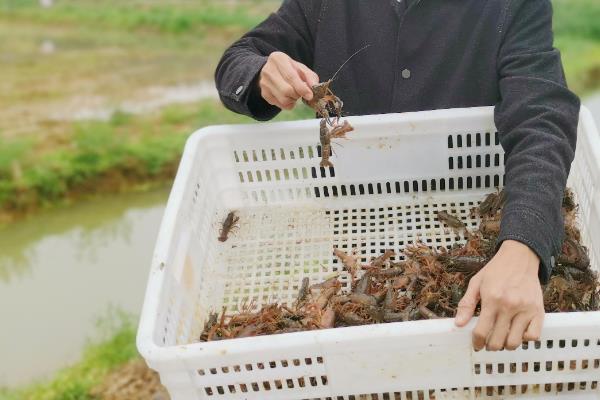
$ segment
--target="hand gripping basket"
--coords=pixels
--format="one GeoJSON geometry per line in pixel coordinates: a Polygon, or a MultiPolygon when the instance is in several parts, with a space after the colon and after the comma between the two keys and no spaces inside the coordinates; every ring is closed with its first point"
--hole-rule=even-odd
{"type": "MultiPolygon", "coordinates": [[[[447,210],[462,217],[472,227],[478,222],[469,217],[469,210],[488,193],[503,185],[504,155],[495,129],[491,107],[348,118],[355,129],[339,146],[333,145],[333,169],[319,168],[318,120],[208,127],[196,132],[188,141],[166,209],[155,250],[137,340],[138,348],[150,367],[158,371],[173,400],[192,399],[439,399],[451,398],[564,397],[600,399],[600,312],[547,314],[541,341],[525,343],[516,351],[474,352],[471,347],[472,321],[466,329],[456,329],[451,319],[373,325],[201,343],[197,341],[210,311],[235,311],[241,302],[253,300],[259,305],[274,301],[292,302],[305,275],[316,283],[342,270],[331,248],[361,248],[364,261],[388,248],[400,251],[416,239],[436,247],[451,245],[456,235],[442,227],[435,218],[436,210],[447,210]],[[221,223],[230,210],[237,210],[240,225],[223,244],[217,240],[221,223]]],[[[576,193],[583,238],[596,271],[600,263],[600,138],[588,110],[582,109],[579,127],[579,141],[569,183],[576,193]]]]}

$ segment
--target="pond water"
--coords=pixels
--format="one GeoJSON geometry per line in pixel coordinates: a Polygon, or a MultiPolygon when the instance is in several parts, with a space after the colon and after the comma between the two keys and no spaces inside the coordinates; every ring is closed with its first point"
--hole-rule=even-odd
{"type": "Polygon", "coordinates": [[[0,230],[0,387],[23,384],[35,379],[46,377],[59,368],[77,360],[86,342],[96,331],[96,321],[113,306],[136,315],[140,312],[153,249],[168,192],[164,189],[147,193],[117,195],[84,202],[69,207],[38,214],[27,220],[0,230]]]}

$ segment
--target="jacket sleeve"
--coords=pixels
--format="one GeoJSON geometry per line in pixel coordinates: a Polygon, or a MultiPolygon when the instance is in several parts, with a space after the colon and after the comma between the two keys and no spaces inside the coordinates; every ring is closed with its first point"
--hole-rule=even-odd
{"type": "Polygon", "coordinates": [[[507,201],[504,207],[498,244],[507,239],[517,240],[529,246],[541,259],[539,276],[542,283],[547,282],[556,257],[560,252],[564,231],[561,210],[561,202],[575,149],[580,102],[577,96],[567,89],[559,51],[553,48],[552,17],[552,7],[549,0],[509,0],[504,25],[504,37],[500,45],[497,62],[501,99],[495,109],[495,121],[506,156],[505,172],[507,201]]]}
{"type": "Polygon", "coordinates": [[[312,69],[314,48],[314,38],[320,7],[320,1],[312,0],[285,0],[277,12],[271,14],[268,18],[237,41],[225,51],[216,69],[215,78],[217,89],[221,100],[226,107],[235,112],[249,116],[258,120],[269,120],[278,114],[281,110],[277,107],[270,105],[262,98],[258,84],[259,73],[266,62],[269,54],[276,51],[284,52],[293,59],[302,63],[312,69]]]}

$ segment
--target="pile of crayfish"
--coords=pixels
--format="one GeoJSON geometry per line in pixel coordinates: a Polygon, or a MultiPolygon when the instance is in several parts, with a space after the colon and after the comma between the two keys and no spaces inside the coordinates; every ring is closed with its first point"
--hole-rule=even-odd
{"type": "MultiPolygon", "coordinates": [[[[480,223],[477,230],[472,231],[456,216],[444,211],[438,213],[437,218],[446,228],[463,233],[466,240],[463,244],[456,244],[449,249],[432,249],[418,242],[405,248],[401,256],[391,249],[363,264],[355,248],[347,252],[334,247],[333,252],[344,268],[344,273],[312,285],[306,276],[302,281],[294,304],[269,304],[255,311],[255,304],[242,305],[240,313],[229,315],[225,311],[211,314],[200,337],[200,341],[206,341],[358,325],[426,319],[454,317],[458,303],[464,294],[470,280],[495,254],[505,192],[499,191],[488,195],[471,213],[479,218],[480,223]]],[[[565,241],[549,281],[543,288],[545,312],[591,311],[600,309],[600,283],[596,273],[591,268],[587,250],[581,243],[581,235],[576,225],[577,208],[571,192],[566,190],[562,210],[565,223],[565,241]]]]}

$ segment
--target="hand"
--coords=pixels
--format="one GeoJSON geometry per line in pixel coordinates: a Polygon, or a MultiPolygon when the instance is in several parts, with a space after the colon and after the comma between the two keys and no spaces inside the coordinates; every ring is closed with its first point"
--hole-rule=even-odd
{"type": "Polygon", "coordinates": [[[476,350],[481,350],[485,345],[487,350],[515,349],[524,341],[538,340],[541,333],[544,315],[543,296],[538,277],[539,258],[529,247],[517,241],[505,240],[499,250],[489,263],[471,279],[467,291],[459,303],[455,322],[458,327],[465,326],[472,317],[477,304],[481,299],[481,311],[479,320],[473,332],[473,345],[476,350]]]}
{"type": "Polygon", "coordinates": [[[307,100],[311,100],[313,96],[311,87],[319,83],[319,79],[318,75],[303,64],[293,60],[287,55],[281,52],[274,52],[269,55],[267,62],[263,67],[260,73],[259,82],[262,97],[270,104],[283,109],[289,110],[293,108],[297,100],[302,97],[307,100]]]}

